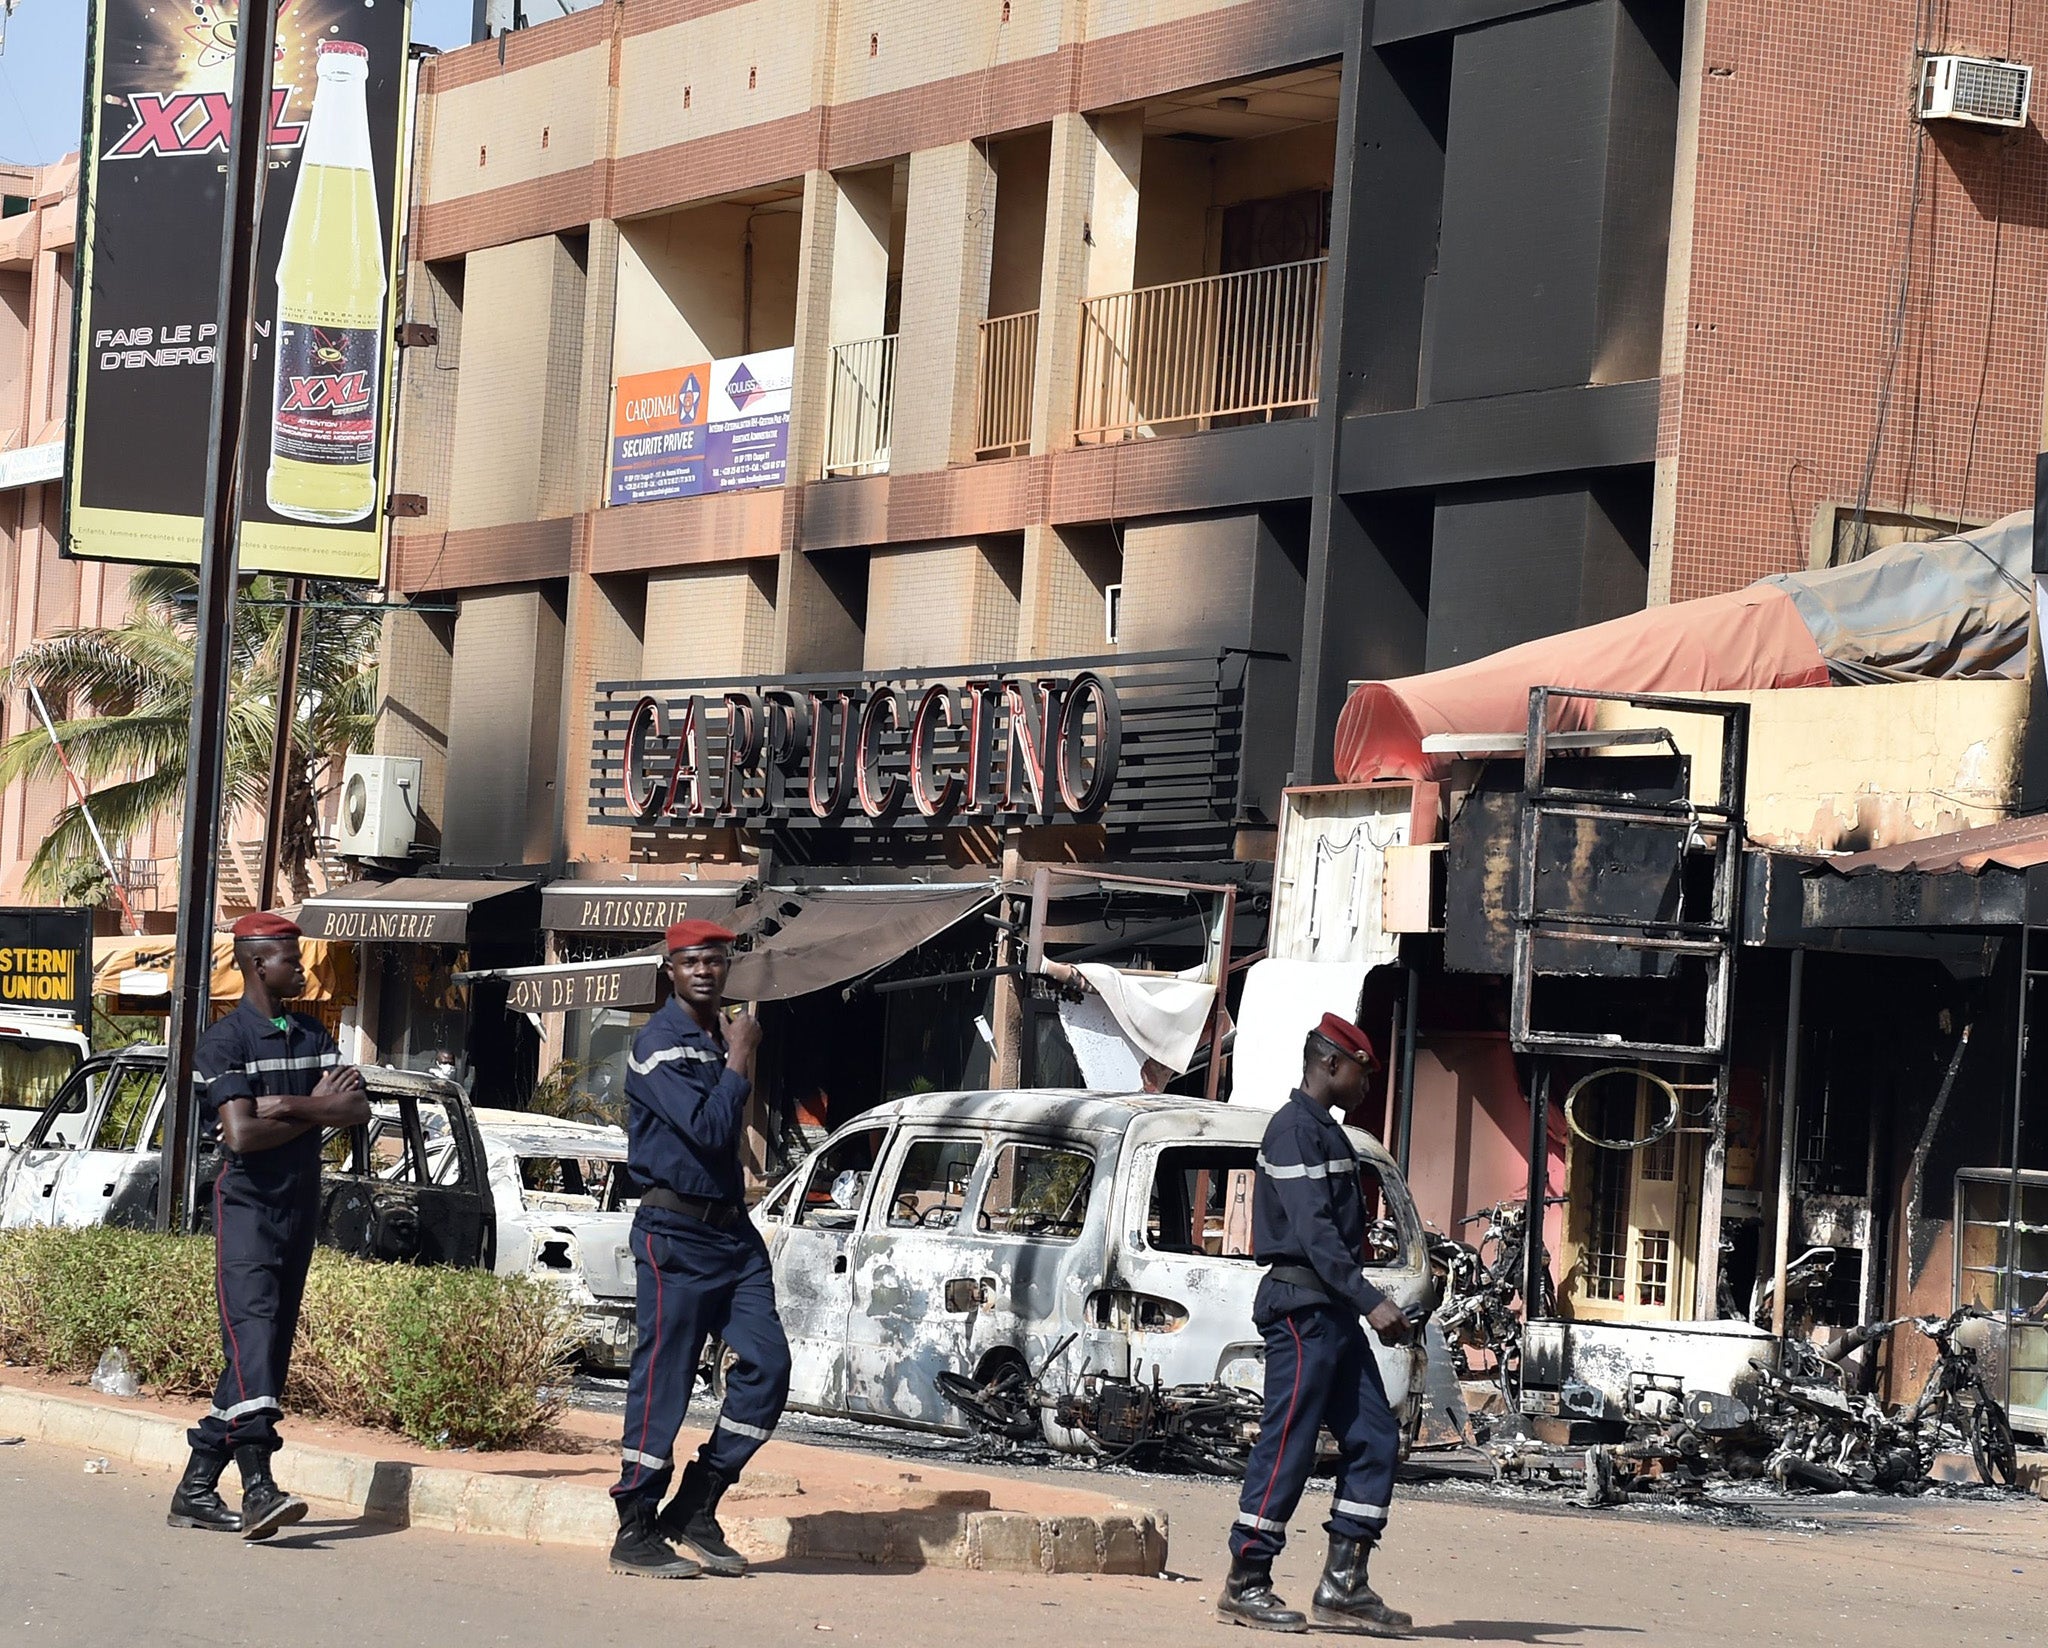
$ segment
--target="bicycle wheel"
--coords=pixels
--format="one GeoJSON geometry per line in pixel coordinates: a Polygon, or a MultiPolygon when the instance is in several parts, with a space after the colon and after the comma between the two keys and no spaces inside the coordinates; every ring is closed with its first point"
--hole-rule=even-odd
{"type": "Polygon", "coordinates": [[[1980,1397],[1972,1416],[1970,1427],[1971,1452],[1981,1480],[1988,1485],[2010,1487],[2015,1484],[2018,1469],[2015,1442],[2006,1412],[2001,1404],[1987,1397],[1980,1397]]]}

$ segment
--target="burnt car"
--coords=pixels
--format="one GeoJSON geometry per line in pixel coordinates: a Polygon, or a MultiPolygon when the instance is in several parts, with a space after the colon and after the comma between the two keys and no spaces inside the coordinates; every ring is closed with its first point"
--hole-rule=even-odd
{"type": "MultiPolygon", "coordinates": [[[[452,1083],[427,1075],[368,1065],[362,1072],[378,1117],[374,1124],[330,1131],[323,1142],[320,1243],[366,1259],[464,1266],[490,1265],[494,1259],[494,1218],[485,1149],[468,1099],[452,1083]]],[[[150,1228],[155,1212],[163,1143],[166,1052],[142,1045],[88,1059],[49,1103],[25,1137],[0,1157],[0,1228],[44,1225],[150,1228]]],[[[202,1228],[211,1228],[211,1190],[220,1162],[217,1140],[209,1136],[200,1144],[198,1211],[202,1228]]]]}
{"type": "MultiPolygon", "coordinates": [[[[500,1275],[523,1275],[557,1289],[577,1316],[582,1332],[580,1355],[589,1366],[613,1372],[628,1369],[637,1333],[634,1268],[628,1240],[638,1194],[626,1169],[627,1141],[624,1129],[528,1112],[478,1107],[473,1114],[483,1144],[494,1209],[495,1268],[500,1275]]],[[[461,1172],[454,1140],[429,1134],[428,1165],[436,1179],[461,1172]]],[[[372,1123],[372,1136],[398,1122],[380,1109],[372,1123]]]]}
{"type": "MultiPolygon", "coordinates": [[[[839,1129],[763,1199],[754,1216],[772,1253],[780,1313],[794,1354],[791,1405],[805,1411],[943,1432],[1033,1434],[1059,1450],[1124,1454],[1153,1450],[1222,1470],[1237,1469],[1255,1431],[1265,1368],[1251,1307],[1261,1271],[1251,1253],[1251,1209],[1265,1112],[1197,1099],[1023,1091],[920,1095],[888,1103],[839,1129]]],[[[1420,1222],[1396,1164],[1367,1133],[1351,1131],[1372,1223],[1366,1272],[1403,1309],[1426,1308],[1434,1291],[1420,1222]]],[[[1389,1397],[1412,1434],[1421,1403],[1421,1349],[1375,1345],[1389,1397]]]]}

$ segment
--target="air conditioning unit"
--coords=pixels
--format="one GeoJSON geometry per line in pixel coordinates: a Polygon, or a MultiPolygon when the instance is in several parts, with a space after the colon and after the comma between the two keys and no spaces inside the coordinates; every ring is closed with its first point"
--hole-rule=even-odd
{"type": "Polygon", "coordinates": [[[1919,114],[1923,121],[1949,120],[2007,128],[2022,128],[2028,124],[2032,69],[2027,65],[2001,60],[1937,54],[1924,60],[1919,114]]]}
{"type": "Polygon", "coordinates": [[[344,856],[368,859],[406,859],[415,839],[422,765],[418,758],[357,754],[346,757],[338,823],[337,851],[344,856]]]}

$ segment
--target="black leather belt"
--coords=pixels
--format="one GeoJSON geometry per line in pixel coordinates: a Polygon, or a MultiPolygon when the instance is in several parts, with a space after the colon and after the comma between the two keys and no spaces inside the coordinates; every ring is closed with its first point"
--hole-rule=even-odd
{"type": "Polygon", "coordinates": [[[1289,1263],[1273,1263],[1268,1268],[1268,1275],[1277,1282],[1313,1291],[1328,1300],[1333,1296],[1320,1276],[1310,1267],[1289,1263]]]}
{"type": "Polygon", "coordinates": [[[679,1195],[664,1187],[656,1186],[643,1191],[639,1199],[642,1206],[671,1212],[721,1230],[736,1229],[746,1221],[745,1209],[738,1205],[679,1195]]]}

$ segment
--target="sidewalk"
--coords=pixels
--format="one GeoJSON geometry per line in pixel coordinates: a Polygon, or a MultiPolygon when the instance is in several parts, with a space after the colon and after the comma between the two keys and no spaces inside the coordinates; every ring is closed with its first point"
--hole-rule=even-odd
{"type": "MultiPolygon", "coordinates": [[[[768,1443],[720,1509],[730,1543],[755,1562],[799,1560],[974,1569],[1005,1573],[1157,1575],[1167,1564],[1166,1514],[1087,1491],[923,1466],[913,1469],[873,1456],[778,1441],[768,1443]]],[[[429,1451],[399,1436],[288,1416],[275,1472],[282,1485],[305,1496],[344,1505],[371,1519],[405,1525],[555,1544],[608,1546],[618,1526],[607,1488],[617,1476],[618,1427],[613,1417],[571,1410],[543,1448],[518,1452],[429,1451]]],[[[200,1405],[107,1397],[78,1382],[0,1366],[0,1431],[138,1466],[176,1470],[187,1456],[185,1434],[200,1405]]],[[[686,1429],[676,1444],[679,1460],[694,1451],[704,1433],[686,1429]]]]}

